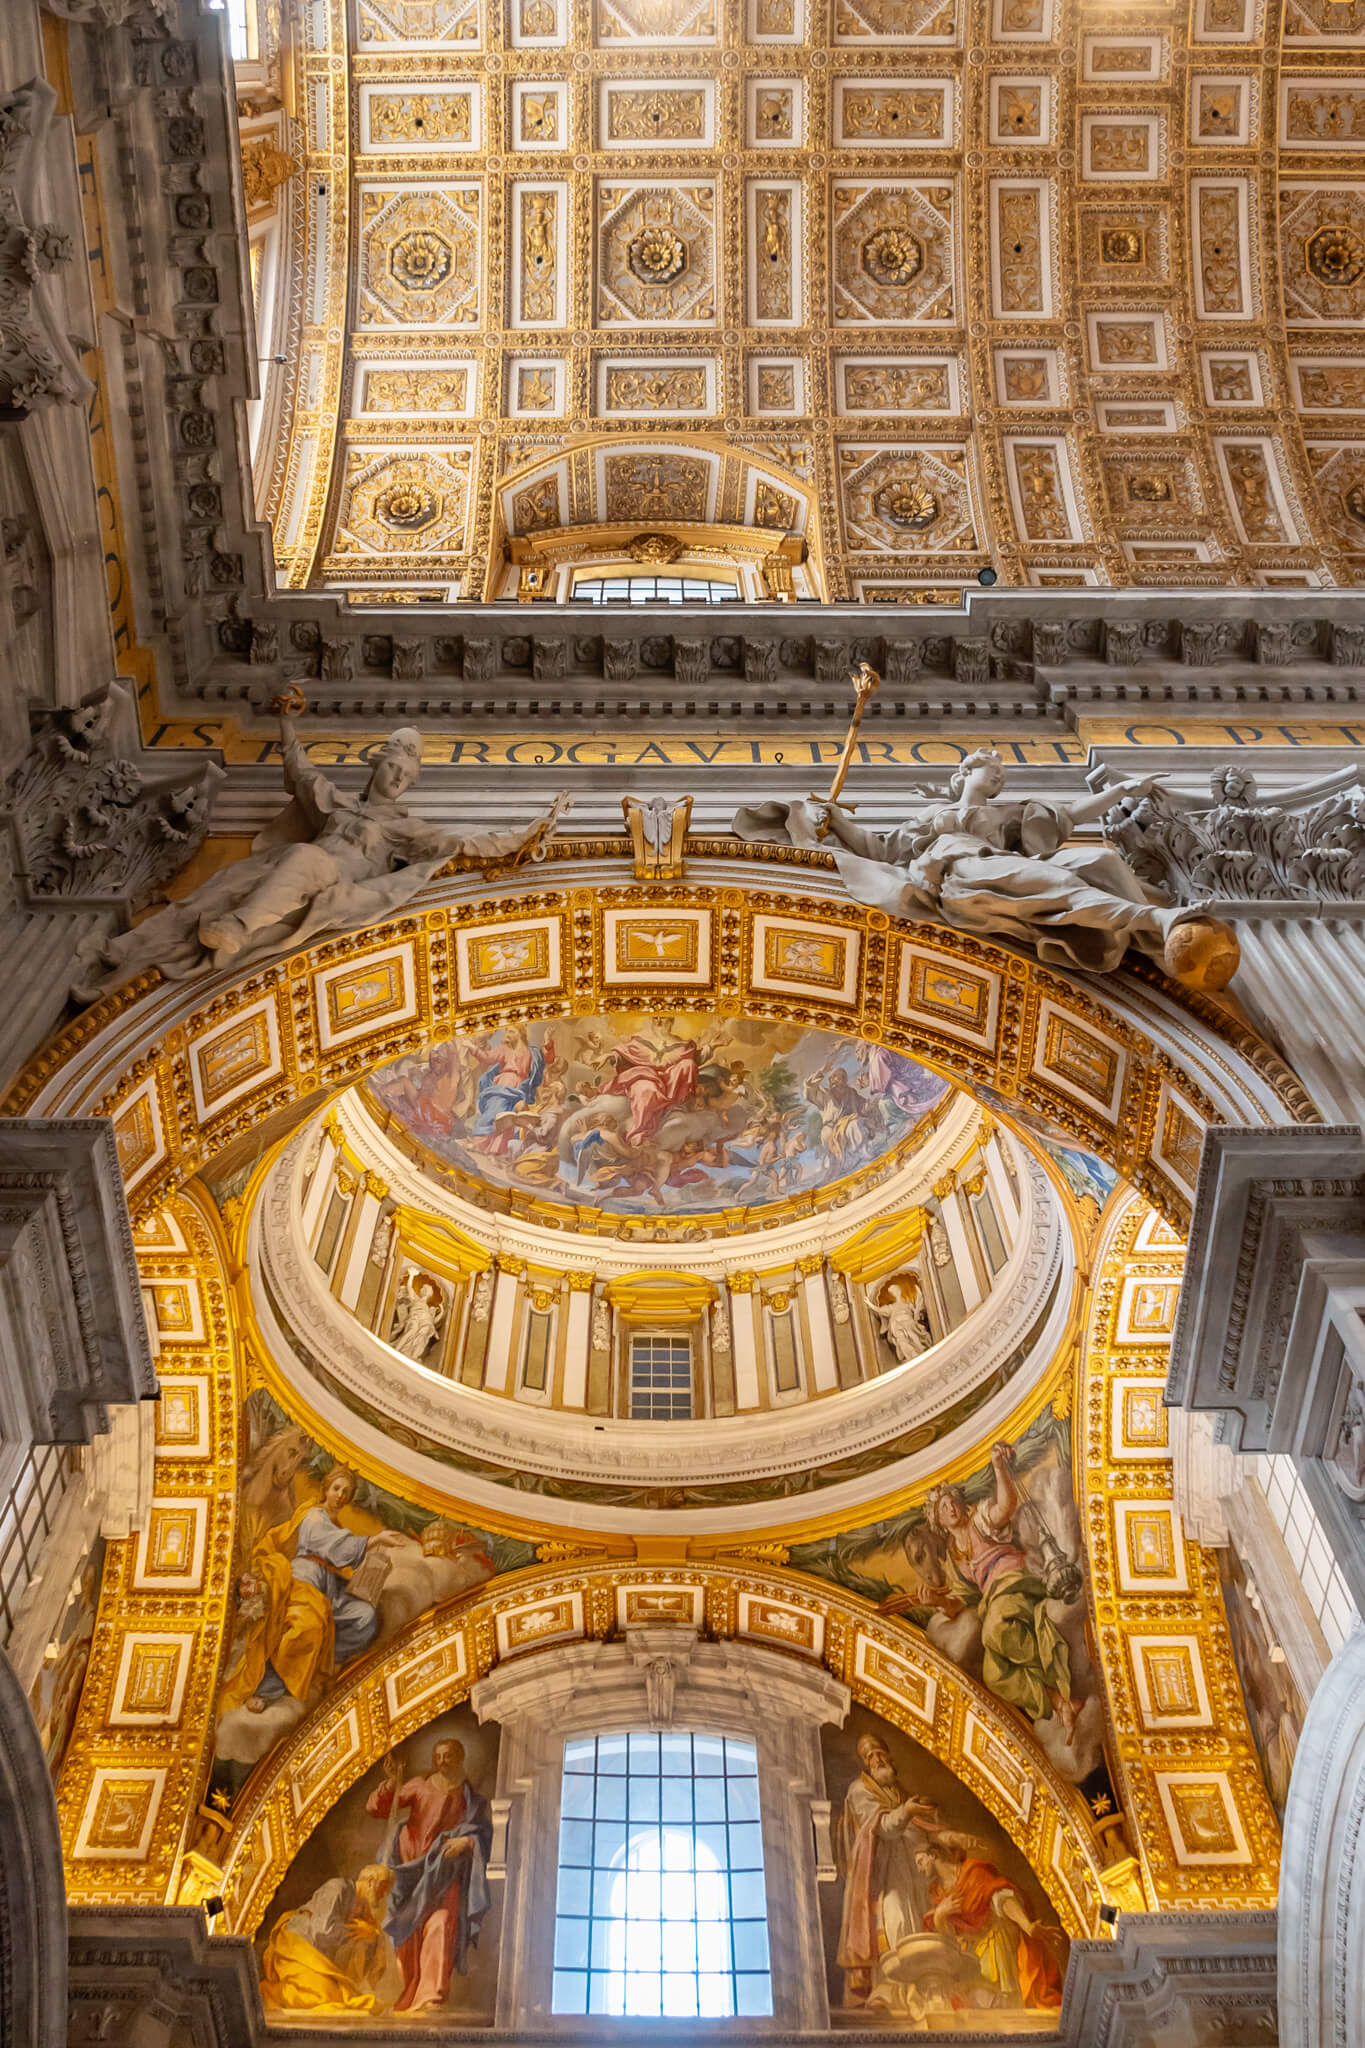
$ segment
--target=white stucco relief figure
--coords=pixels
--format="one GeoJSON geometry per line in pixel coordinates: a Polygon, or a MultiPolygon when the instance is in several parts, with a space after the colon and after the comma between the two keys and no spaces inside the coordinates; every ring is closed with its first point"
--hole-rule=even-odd
{"type": "Polygon", "coordinates": [[[537,857],[571,800],[564,794],[525,829],[468,834],[410,817],[401,801],[420,776],[422,735],[413,727],[392,732],[377,751],[368,782],[358,797],[342,790],[311,763],[292,718],[303,706],[301,692],[280,700],[285,783],[293,801],[255,838],[251,855],[210,878],[183,902],[173,903],[81,961],[73,996],[84,1003],[155,965],[173,981],[228,967],[250,965],[306,944],[322,933],[342,932],[387,918],[419,892],[451,860],[472,866],[537,857]]]}
{"type": "Polygon", "coordinates": [[[439,1284],[429,1275],[410,1269],[400,1283],[389,1341],[396,1350],[418,1363],[424,1360],[441,1328],[445,1312],[445,1305],[439,1284]]]}
{"type": "Polygon", "coordinates": [[[961,930],[1029,944],[1044,963],[1104,972],[1118,968],[1130,943],[1187,983],[1207,988],[1225,987],[1239,963],[1235,935],[1198,906],[1170,906],[1138,879],[1121,853],[1109,846],[1068,844],[1079,827],[1103,819],[1123,797],[1139,798],[1158,787],[1151,779],[1128,782],[1066,805],[1005,797],[1005,765],[993,749],[970,754],[949,784],[950,803],[922,794],[901,826],[886,834],[858,826],[833,789],[829,797],[741,808],[732,828],[742,840],[782,842],[830,851],[853,899],[902,917],[938,917],[961,930]]]}
{"type": "Polygon", "coordinates": [[[928,1314],[920,1298],[919,1283],[915,1275],[902,1273],[893,1276],[882,1288],[878,1296],[868,1295],[868,1304],[897,1360],[902,1363],[918,1356],[930,1347],[934,1340],[928,1314]]]}

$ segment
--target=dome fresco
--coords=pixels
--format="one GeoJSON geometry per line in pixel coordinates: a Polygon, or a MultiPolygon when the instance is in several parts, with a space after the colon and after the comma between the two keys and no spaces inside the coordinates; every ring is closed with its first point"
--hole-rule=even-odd
{"type": "Polygon", "coordinates": [[[719,1210],[755,1211],[821,1196],[900,1156],[921,1122],[949,1096],[949,1082],[885,1047],[768,1020],[626,1013],[507,1027],[442,1041],[376,1071],[367,1082],[371,1102],[433,1161],[460,1176],[547,1202],[635,1217],[692,1216],[719,1210]]]}

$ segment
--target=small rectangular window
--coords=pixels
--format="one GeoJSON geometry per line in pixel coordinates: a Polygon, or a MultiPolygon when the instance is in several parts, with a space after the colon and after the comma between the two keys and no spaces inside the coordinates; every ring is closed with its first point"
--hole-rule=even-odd
{"type": "Polygon", "coordinates": [[[552,2005],[554,2014],[676,2018],[725,2018],[772,2015],[772,1999],[756,1746],[714,1734],[653,1731],[569,1740],[564,1748],[552,2005]]]}
{"type": "Polygon", "coordinates": [[[692,1412],[692,1349],[689,1337],[652,1335],[632,1338],[630,1348],[629,1412],[632,1419],[657,1420],[691,1419],[692,1412]]]}

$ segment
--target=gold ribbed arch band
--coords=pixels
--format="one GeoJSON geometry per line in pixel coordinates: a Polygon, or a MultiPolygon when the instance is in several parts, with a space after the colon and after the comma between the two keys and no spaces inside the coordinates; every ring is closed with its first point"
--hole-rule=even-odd
{"type": "Polygon", "coordinates": [[[1232,1648],[1216,1551],[1188,1539],[1176,1500],[1164,1386],[1186,1247],[1173,1229],[1143,1202],[1130,1195],[1107,1213],[1084,1342],[1074,1451],[1089,1572],[1093,1624],[1116,1741],[1111,1747],[1122,1778],[1122,1802],[1144,1870],[1145,1888],[1162,1909],[1269,1907],[1278,1889],[1280,1831],[1259,1767],[1232,1648]]]}
{"type": "MultiPolygon", "coordinates": [[[[569,1564],[507,1576],[487,1591],[423,1617],[334,1691],[275,1754],[265,1775],[250,1788],[235,1826],[222,1884],[228,1932],[254,1934],[293,1856],[349,1786],[388,1751],[467,1696],[472,1684],[522,1643],[544,1645],[526,1654],[549,1660],[556,1644],[603,1638],[623,1626],[634,1589],[675,1600],[678,1612],[716,1639],[744,1639],[750,1612],[785,1618],[784,1642],[847,1684],[855,1698],[908,1733],[951,1769],[997,1818],[1032,1866],[1070,1936],[1094,1934],[1105,1898],[1104,1855],[1082,1798],[1056,1773],[1016,1719],[916,1634],[879,1621],[871,1603],[821,1588],[790,1572],[739,1565],[580,1567],[569,1564]]],[[[771,1648],[775,1629],[752,1636],[771,1648]]]]}
{"type": "Polygon", "coordinates": [[[378,1064],[442,1036],[513,1020],[605,1011],[686,1009],[773,1017],[882,1042],[995,1097],[998,1108],[1040,1112],[1130,1180],[1177,1226],[1186,1224],[1204,1125],[1317,1120],[1303,1090],[1281,1061],[1229,1011],[1140,972],[1094,979],[1052,972],[1017,952],[936,926],[898,921],[831,896],[770,856],[708,861],[706,884],[644,885],[624,880],[620,858],[568,844],[557,862],[494,894],[475,879],[444,884],[408,916],[323,944],[235,982],[163,986],[148,977],[92,1007],[34,1059],[3,1105],[8,1114],[112,1116],[133,1215],[147,1215],[226,1146],[288,1104],[350,1083],[378,1064]]]}

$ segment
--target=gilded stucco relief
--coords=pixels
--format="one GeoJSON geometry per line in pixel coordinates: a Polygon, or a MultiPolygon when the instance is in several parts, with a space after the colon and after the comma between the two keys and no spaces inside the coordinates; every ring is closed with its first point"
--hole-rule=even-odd
{"type": "MultiPolygon", "coordinates": [[[[959,588],[988,563],[1012,583],[1348,584],[1358,578],[1359,528],[1298,421],[1332,417],[1332,443],[1365,439],[1365,185],[1352,173],[1365,130],[1365,0],[1288,0],[1281,76],[1262,0],[1194,0],[1186,21],[1082,2],[1074,19],[1054,0],[991,0],[970,40],[956,0],[837,0],[827,21],[802,0],[751,0],[727,13],[712,0],[598,0],[578,14],[563,0],[362,0],[349,46],[331,13],[300,52],[308,287],[297,449],[280,449],[268,496],[283,581],[353,583],[330,444],[348,417],[404,414],[417,441],[449,438],[442,414],[471,420],[470,522],[454,592],[508,592],[502,540],[512,529],[494,482],[563,455],[562,519],[603,520],[604,456],[639,462],[639,436],[675,426],[741,451],[768,422],[790,471],[798,442],[815,452],[798,525],[825,595],[929,596],[943,585],[922,528],[870,530],[851,478],[875,453],[894,469],[923,439],[914,416],[936,417],[934,454],[973,479],[971,517],[953,542],[959,588]],[[1171,439],[1171,495],[1144,502],[1162,518],[1141,532],[1119,478],[1156,433],[1171,439]],[[349,98],[355,155],[337,155],[349,98]],[[354,258],[338,224],[355,213],[354,258]]],[[[365,582],[401,575],[407,540],[399,533],[366,556],[365,582]]],[[[751,488],[713,491],[711,518],[747,520],[751,488]]]]}

